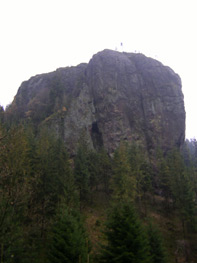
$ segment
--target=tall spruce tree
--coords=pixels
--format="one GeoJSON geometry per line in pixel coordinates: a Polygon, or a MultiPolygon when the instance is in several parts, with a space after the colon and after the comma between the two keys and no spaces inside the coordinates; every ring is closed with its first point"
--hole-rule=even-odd
{"type": "Polygon", "coordinates": [[[131,144],[128,150],[128,158],[130,166],[130,170],[133,177],[136,178],[136,196],[138,201],[141,201],[142,199],[146,200],[147,198],[146,193],[148,192],[152,192],[152,168],[149,162],[148,163],[148,158],[146,157],[144,152],[139,146],[134,143],[132,144],[131,144]]]}
{"type": "Polygon", "coordinates": [[[160,188],[161,188],[162,194],[164,196],[165,200],[164,204],[165,210],[168,213],[171,207],[170,208],[172,197],[172,192],[171,181],[172,181],[170,169],[168,161],[164,158],[163,153],[160,153],[157,158],[157,174],[158,176],[157,181],[160,188]]]}
{"type": "Polygon", "coordinates": [[[123,143],[121,143],[119,147],[115,152],[113,161],[113,165],[112,172],[113,172],[112,181],[111,187],[113,192],[112,195],[113,199],[116,200],[121,201],[125,200],[125,201],[129,199],[132,200],[134,199],[136,191],[136,179],[131,172],[128,156],[127,151],[127,146],[123,143]]]}
{"type": "Polygon", "coordinates": [[[150,222],[147,229],[147,234],[149,243],[151,259],[151,263],[167,263],[167,254],[166,249],[164,245],[162,236],[157,227],[151,222],[150,222]]]}
{"type": "Polygon", "coordinates": [[[79,193],[80,204],[85,201],[89,201],[90,195],[90,180],[89,161],[89,153],[87,145],[85,141],[83,140],[82,140],[78,148],[77,154],[74,161],[74,171],[75,183],[78,189],[79,193]]]}
{"type": "Polygon", "coordinates": [[[3,123],[4,121],[4,109],[0,104],[0,123],[3,123]]]}
{"type": "Polygon", "coordinates": [[[70,211],[66,208],[60,209],[60,211],[56,219],[56,221],[52,229],[51,237],[48,249],[48,262],[51,263],[66,263],[64,262],[71,263],[84,263],[88,262],[88,249],[89,245],[88,244],[88,239],[86,235],[81,217],[78,212],[74,211],[70,211]]]}
{"type": "Polygon", "coordinates": [[[103,148],[99,150],[99,152],[90,151],[88,155],[88,168],[90,175],[90,185],[91,193],[96,190],[102,190],[106,193],[109,193],[109,184],[112,173],[112,164],[111,159],[105,150],[103,148]]]}
{"type": "Polygon", "coordinates": [[[178,150],[179,149],[175,149],[169,154],[168,159],[168,163],[170,171],[171,177],[170,185],[172,194],[172,198],[174,205],[174,207],[179,213],[183,229],[183,232],[184,238],[188,229],[193,231],[196,227],[196,212],[195,193],[192,186],[190,176],[186,167],[183,160],[183,156],[181,154],[178,150]]]}
{"type": "Polygon", "coordinates": [[[100,262],[104,262],[131,263],[146,263],[150,262],[149,247],[146,234],[138,217],[131,203],[118,203],[113,209],[110,214],[106,224],[106,229],[105,233],[106,241],[106,245],[103,246],[101,255],[100,262]]]}
{"type": "Polygon", "coordinates": [[[0,253],[2,262],[22,262],[21,258],[24,253],[24,220],[27,207],[27,202],[29,194],[29,181],[30,167],[28,161],[28,142],[23,126],[14,126],[6,133],[0,127],[0,133],[3,137],[0,141],[0,178],[1,176],[0,185],[0,243],[1,248],[0,253]]]}
{"type": "Polygon", "coordinates": [[[106,194],[109,194],[110,182],[110,180],[112,176],[112,161],[108,153],[107,152],[103,147],[99,152],[98,155],[98,164],[97,164],[99,176],[99,182],[102,187],[102,188],[106,194]]]}

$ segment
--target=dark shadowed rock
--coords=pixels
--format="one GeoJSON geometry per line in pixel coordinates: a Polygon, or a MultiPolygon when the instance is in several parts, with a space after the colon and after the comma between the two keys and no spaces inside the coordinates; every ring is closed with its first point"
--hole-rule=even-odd
{"type": "Polygon", "coordinates": [[[71,153],[75,153],[79,140],[84,136],[90,147],[97,149],[103,145],[111,154],[123,139],[130,142],[134,141],[144,146],[144,148],[150,152],[157,147],[167,150],[175,146],[180,147],[184,141],[185,133],[185,113],[183,96],[181,88],[181,81],[179,77],[173,70],[157,61],[141,54],[123,53],[109,50],[105,50],[94,55],[88,64],[81,64],[75,67],[62,68],[51,73],[39,75],[31,78],[29,81],[23,82],[12,104],[6,113],[12,115],[16,118],[28,118],[37,124],[45,124],[56,131],[64,140],[71,153]]]}

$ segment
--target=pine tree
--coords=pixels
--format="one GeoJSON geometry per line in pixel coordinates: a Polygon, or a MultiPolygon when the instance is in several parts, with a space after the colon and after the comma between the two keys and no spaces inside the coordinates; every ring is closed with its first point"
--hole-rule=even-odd
{"type": "Polygon", "coordinates": [[[96,190],[98,190],[98,186],[99,186],[101,180],[100,179],[100,173],[99,164],[100,166],[99,159],[99,155],[98,153],[94,151],[90,151],[87,158],[88,158],[88,169],[90,177],[89,176],[89,181],[90,189],[91,193],[96,190]]]}
{"type": "Polygon", "coordinates": [[[171,181],[172,181],[170,169],[168,161],[163,156],[163,154],[162,154],[158,157],[157,161],[157,165],[158,173],[157,171],[159,186],[161,188],[162,192],[162,194],[165,198],[165,207],[167,212],[169,212],[171,202],[170,202],[172,198],[172,192],[171,181]]]}
{"type": "Polygon", "coordinates": [[[86,263],[88,258],[88,241],[83,225],[80,215],[75,211],[69,211],[66,207],[59,212],[59,213],[56,219],[56,223],[54,225],[52,229],[51,238],[49,243],[48,252],[48,263],[63,263],[67,262],[74,263],[86,263]]]}
{"type": "Polygon", "coordinates": [[[105,235],[107,244],[103,246],[101,256],[100,262],[104,262],[109,263],[107,262],[128,263],[141,263],[150,262],[149,249],[147,238],[144,230],[136,214],[132,205],[128,203],[126,204],[118,203],[113,209],[110,214],[106,224],[106,228],[105,235]]]}
{"type": "Polygon", "coordinates": [[[51,167],[50,167],[52,175],[54,179],[54,181],[53,185],[54,189],[53,190],[56,196],[54,199],[58,201],[55,203],[61,203],[62,200],[67,206],[72,207],[70,206],[75,206],[77,205],[77,201],[76,188],[74,184],[74,176],[73,172],[71,168],[71,164],[69,158],[69,156],[65,148],[65,146],[62,140],[61,139],[57,139],[54,143],[51,154],[51,167]]]}
{"type": "Polygon", "coordinates": [[[29,186],[29,179],[30,169],[28,161],[28,142],[23,126],[16,126],[6,132],[1,129],[0,133],[2,133],[2,140],[0,140],[0,175],[1,179],[0,184],[0,230],[1,258],[6,262],[10,262],[12,259],[15,262],[21,262],[21,256],[24,252],[23,248],[24,242],[24,234],[23,227],[25,215],[27,208],[27,202],[29,194],[28,192],[29,186]]]}
{"type": "Polygon", "coordinates": [[[4,122],[4,109],[0,104],[0,124],[4,122]]]}
{"type": "Polygon", "coordinates": [[[192,188],[194,195],[194,200],[197,200],[197,146],[196,139],[191,139],[193,140],[186,140],[184,147],[182,150],[183,154],[184,161],[190,184],[192,187],[192,188]]]}
{"type": "Polygon", "coordinates": [[[111,177],[112,171],[112,165],[110,157],[104,149],[100,149],[100,151],[98,152],[90,151],[88,157],[88,168],[90,175],[90,184],[91,192],[95,191],[96,190],[100,190],[102,189],[105,193],[109,193],[109,182],[111,177]]]}
{"type": "Polygon", "coordinates": [[[75,195],[73,174],[70,167],[69,159],[64,146],[61,140],[56,138],[48,129],[44,128],[43,127],[36,139],[36,144],[32,143],[34,148],[32,152],[29,152],[31,163],[33,170],[31,174],[31,183],[29,191],[30,195],[28,201],[28,212],[26,216],[27,224],[27,234],[26,251],[37,254],[37,257],[42,258],[44,262],[46,251],[46,242],[48,234],[48,231],[53,221],[56,211],[61,204],[63,202],[69,206],[75,206],[75,195]]]}
{"type": "Polygon", "coordinates": [[[132,176],[136,178],[136,196],[138,200],[139,202],[143,197],[145,201],[147,197],[146,194],[147,193],[152,191],[152,169],[145,155],[142,151],[139,146],[133,143],[129,148],[128,151],[128,158],[130,166],[130,168],[132,176]]]}
{"type": "Polygon", "coordinates": [[[180,152],[176,149],[175,149],[169,154],[168,159],[168,163],[170,171],[171,178],[170,185],[172,194],[172,198],[174,206],[174,207],[179,213],[182,224],[184,239],[186,234],[186,230],[194,230],[196,227],[196,211],[195,194],[193,189],[188,171],[184,163],[183,158],[180,152]],[[186,228],[186,226],[190,226],[186,228]]]}
{"type": "Polygon", "coordinates": [[[127,149],[126,145],[122,143],[118,149],[116,150],[114,155],[112,172],[113,172],[111,188],[112,188],[113,193],[112,195],[114,200],[119,200],[117,201],[124,200],[128,200],[128,198],[132,200],[134,199],[136,190],[136,177],[132,176],[129,162],[127,153],[127,149]]]}
{"type": "Polygon", "coordinates": [[[99,153],[99,163],[98,161],[99,167],[98,165],[99,170],[99,174],[100,182],[103,186],[104,192],[108,194],[109,194],[110,180],[112,176],[112,161],[105,149],[101,149],[99,153]]]}
{"type": "Polygon", "coordinates": [[[148,226],[147,231],[148,238],[150,250],[151,259],[151,263],[167,263],[167,254],[166,249],[163,243],[163,240],[161,234],[155,225],[154,225],[150,222],[148,226]]]}
{"type": "Polygon", "coordinates": [[[81,203],[84,201],[89,201],[90,193],[90,181],[89,162],[89,153],[88,148],[85,141],[82,141],[78,148],[77,154],[74,161],[74,169],[75,183],[78,189],[79,193],[79,198],[81,203]]]}

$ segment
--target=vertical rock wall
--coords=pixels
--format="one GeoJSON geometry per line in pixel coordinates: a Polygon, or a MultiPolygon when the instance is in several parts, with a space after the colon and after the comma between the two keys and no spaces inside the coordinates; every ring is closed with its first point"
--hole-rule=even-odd
{"type": "Polygon", "coordinates": [[[160,146],[164,151],[176,146],[180,147],[184,143],[185,129],[185,110],[180,77],[173,70],[157,61],[140,54],[126,53],[122,53],[110,50],[105,50],[94,55],[88,64],[81,64],[75,67],[58,69],[54,72],[33,77],[29,81],[23,82],[12,104],[7,112],[7,114],[16,118],[29,118],[38,125],[45,124],[56,131],[64,140],[66,145],[71,153],[75,153],[79,142],[83,136],[87,140],[89,147],[97,149],[104,146],[110,154],[112,153],[122,140],[130,142],[134,141],[140,144],[150,152],[160,146]]]}

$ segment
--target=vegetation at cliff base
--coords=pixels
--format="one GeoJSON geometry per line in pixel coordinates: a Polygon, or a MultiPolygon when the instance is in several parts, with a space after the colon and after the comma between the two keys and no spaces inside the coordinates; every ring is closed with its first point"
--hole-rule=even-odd
{"type": "Polygon", "coordinates": [[[150,262],[150,256],[148,242],[145,231],[142,226],[136,214],[132,205],[125,203],[117,203],[111,212],[107,221],[106,227],[105,234],[107,241],[107,245],[103,246],[102,254],[101,258],[101,262],[117,262],[121,263],[126,262],[132,262],[141,263],[150,262]]]}
{"type": "Polygon", "coordinates": [[[94,151],[89,149],[85,141],[80,141],[76,155],[71,157],[67,151],[64,142],[43,125],[36,129],[30,124],[23,124],[7,126],[2,117],[0,128],[0,263],[25,263],[98,262],[148,262],[152,263],[195,262],[197,258],[197,146],[196,140],[186,141],[182,151],[176,148],[164,154],[159,148],[151,159],[138,144],[129,145],[122,142],[113,155],[109,156],[105,149],[94,151]]]}

